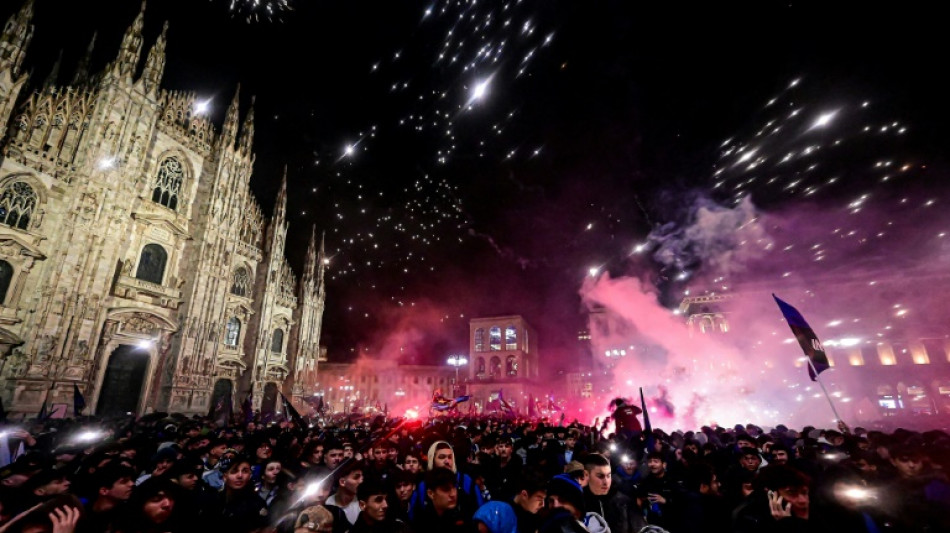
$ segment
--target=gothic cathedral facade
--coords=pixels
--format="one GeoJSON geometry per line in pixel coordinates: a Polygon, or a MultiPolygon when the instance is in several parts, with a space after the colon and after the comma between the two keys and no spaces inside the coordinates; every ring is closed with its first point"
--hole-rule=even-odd
{"type": "Polygon", "coordinates": [[[196,108],[196,94],[162,90],[167,24],[140,66],[145,5],[124,35],[116,58],[99,73],[88,73],[88,60],[82,60],[69,85],[59,86],[54,78],[29,92],[22,66],[32,35],[33,1],[29,0],[6,24],[0,39],[0,397],[7,412],[32,417],[44,404],[72,409],[74,385],[85,395],[86,413],[104,415],[158,411],[204,414],[222,405],[236,406],[250,394],[261,410],[279,408],[279,391],[296,401],[314,389],[325,299],[323,244],[313,232],[299,283],[284,256],[287,228],[285,173],[272,217],[267,220],[248,186],[253,167],[253,107],[240,119],[239,99],[236,93],[219,132],[196,108]]]}

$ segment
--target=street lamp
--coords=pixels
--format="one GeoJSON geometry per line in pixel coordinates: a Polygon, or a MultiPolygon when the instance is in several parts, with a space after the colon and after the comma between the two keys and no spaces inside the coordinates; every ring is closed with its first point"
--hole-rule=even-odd
{"type": "Polygon", "coordinates": [[[345,385],[339,388],[344,391],[344,413],[349,414],[349,405],[351,397],[352,392],[354,388],[352,385],[345,385]]]}
{"type": "Polygon", "coordinates": [[[460,355],[451,355],[448,359],[447,363],[455,368],[455,380],[454,384],[456,389],[455,393],[457,394],[459,389],[459,367],[467,364],[468,362],[467,357],[460,355]]]}

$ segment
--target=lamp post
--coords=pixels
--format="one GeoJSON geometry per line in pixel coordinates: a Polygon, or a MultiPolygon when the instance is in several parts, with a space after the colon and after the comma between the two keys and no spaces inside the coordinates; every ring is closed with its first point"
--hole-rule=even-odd
{"type": "Polygon", "coordinates": [[[349,405],[351,397],[352,392],[354,387],[351,385],[345,385],[340,388],[344,391],[344,413],[348,415],[349,413],[349,405]]]}
{"type": "Polygon", "coordinates": [[[447,363],[455,368],[455,383],[454,381],[455,388],[454,395],[457,396],[460,390],[459,387],[459,367],[467,364],[468,362],[467,357],[460,355],[451,355],[448,359],[447,363]]]}

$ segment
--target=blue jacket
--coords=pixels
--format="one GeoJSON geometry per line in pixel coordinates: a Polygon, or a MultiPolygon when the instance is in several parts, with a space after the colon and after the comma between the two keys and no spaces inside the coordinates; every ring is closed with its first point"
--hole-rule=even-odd
{"type": "MultiPolygon", "coordinates": [[[[481,507],[485,502],[480,490],[469,475],[460,472],[456,472],[457,486],[459,494],[458,500],[460,510],[465,518],[469,519],[479,507],[481,507]]],[[[409,516],[410,520],[415,521],[421,515],[423,510],[430,505],[426,495],[426,486],[425,481],[421,481],[417,486],[410,500],[409,511],[409,516]]]]}

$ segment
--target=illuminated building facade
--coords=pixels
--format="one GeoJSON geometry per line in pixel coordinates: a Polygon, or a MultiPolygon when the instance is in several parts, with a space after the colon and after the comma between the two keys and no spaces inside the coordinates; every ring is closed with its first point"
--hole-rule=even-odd
{"type": "MultiPolygon", "coordinates": [[[[471,396],[476,408],[483,411],[497,409],[502,399],[510,405],[513,410],[527,413],[529,403],[537,392],[540,369],[540,360],[537,348],[537,336],[534,329],[519,315],[474,318],[470,320],[469,352],[466,382],[463,383],[465,392],[471,396]]],[[[552,391],[541,391],[544,395],[552,391]]]]}
{"type": "MultiPolygon", "coordinates": [[[[442,365],[402,365],[390,360],[364,358],[355,363],[320,363],[320,377],[313,394],[322,397],[326,408],[332,412],[350,412],[355,409],[361,412],[372,410],[412,408],[425,413],[431,403],[434,391],[442,390],[446,396],[450,394],[455,374],[454,368],[442,365]]],[[[463,404],[459,409],[466,410],[467,406],[463,404]]]]}
{"type": "Polygon", "coordinates": [[[253,107],[240,120],[239,97],[234,97],[220,132],[198,111],[196,94],[162,90],[167,26],[143,56],[144,7],[122,38],[115,59],[98,73],[89,73],[90,49],[67,84],[60,84],[58,64],[46,82],[27,90],[29,78],[22,65],[33,33],[31,0],[9,19],[0,36],[0,366],[0,394],[7,412],[31,416],[44,404],[72,409],[74,384],[86,396],[87,414],[163,411],[206,414],[212,406],[230,397],[234,406],[252,389],[256,406],[272,409],[280,391],[298,398],[315,383],[325,299],[323,243],[313,233],[299,283],[284,256],[288,228],[286,175],[271,218],[266,218],[248,187],[255,159],[253,107]]]}
{"type": "MultiPolygon", "coordinates": [[[[866,420],[899,414],[926,415],[950,413],[950,336],[899,338],[897,333],[890,339],[882,334],[867,334],[860,337],[822,340],[835,377],[849,383],[849,396],[840,398],[842,403],[862,403],[853,407],[856,415],[866,420]]],[[[710,295],[683,298],[679,310],[694,334],[729,335],[731,331],[729,320],[729,305],[733,295],[710,295]]],[[[805,361],[799,360],[794,363],[804,371],[805,361]]]]}

